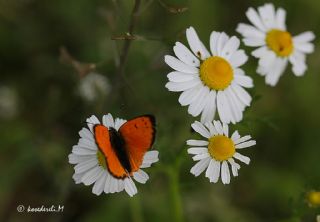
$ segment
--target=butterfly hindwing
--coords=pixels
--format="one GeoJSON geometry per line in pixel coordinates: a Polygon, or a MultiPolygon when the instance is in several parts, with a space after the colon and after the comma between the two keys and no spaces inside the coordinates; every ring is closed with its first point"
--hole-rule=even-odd
{"type": "Polygon", "coordinates": [[[112,136],[108,129],[108,128],[103,125],[99,124],[98,124],[94,126],[94,134],[96,143],[100,150],[103,154],[105,158],[107,167],[108,167],[110,173],[114,176],[118,178],[122,178],[126,176],[127,175],[126,170],[121,163],[115,151],[116,149],[112,146],[111,142],[112,136]]]}
{"type": "Polygon", "coordinates": [[[125,148],[130,161],[131,169],[133,172],[139,169],[143,159],[144,154],[150,149],[153,144],[155,137],[155,120],[154,116],[150,115],[146,115],[144,116],[138,117],[128,121],[120,127],[119,131],[125,143],[125,148]]]}

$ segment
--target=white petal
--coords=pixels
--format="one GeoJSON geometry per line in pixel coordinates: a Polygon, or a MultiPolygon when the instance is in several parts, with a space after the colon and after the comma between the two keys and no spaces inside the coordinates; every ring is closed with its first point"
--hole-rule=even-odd
{"type": "Polygon", "coordinates": [[[150,165],[156,162],[159,161],[158,154],[159,156],[159,152],[154,150],[153,151],[149,151],[144,155],[142,164],[141,164],[140,168],[146,168],[152,166],[150,165]]]}
{"type": "Polygon", "coordinates": [[[237,49],[238,49],[240,45],[240,41],[237,37],[233,36],[227,41],[227,42],[224,47],[221,53],[221,56],[227,59],[229,59],[233,53],[235,53],[237,49]]]}
{"type": "Polygon", "coordinates": [[[219,38],[218,37],[217,48],[217,52],[220,57],[222,54],[223,49],[225,46],[229,38],[229,37],[226,33],[222,32],[221,31],[219,38]]]}
{"type": "Polygon", "coordinates": [[[234,94],[230,87],[225,90],[224,91],[225,95],[226,93],[226,98],[229,105],[230,109],[231,112],[234,117],[235,122],[238,122],[242,120],[243,116],[242,111],[243,113],[243,106],[241,102],[239,100],[234,94]]]}
{"type": "Polygon", "coordinates": [[[112,182],[114,179],[112,175],[107,172],[105,185],[104,188],[104,192],[107,193],[111,193],[112,189],[112,182]]]}
{"type": "Polygon", "coordinates": [[[252,140],[238,144],[234,147],[236,147],[236,149],[240,149],[250,147],[254,145],[256,145],[256,141],[255,140],[252,140]]]}
{"type": "Polygon", "coordinates": [[[225,123],[230,123],[230,122],[232,118],[229,108],[229,107],[226,101],[225,95],[223,91],[218,91],[217,98],[217,107],[219,116],[221,121],[225,123]]]}
{"type": "Polygon", "coordinates": [[[200,175],[208,166],[211,159],[212,158],[205,158],[207,159],[203,159],[198,162],[191,168],[190,172],[196,176],[196,177],[200,175]]]}
{"type": "Polygon", "coordinates": [[[213,121],[215,128],[217,131],[219,135],[223,135],[223,129],[220,121],[213,121]]]}
{"type": "Polygon", "coordinates": [[[92,189],[92,192],[97,195],[100,195],[103,191],[104,189],[107,176],[107,175],[106,171],[104,171],[101,176],[95,183],[92,189]]]}
{"type": "Polygon", "coordinates": [[[86,148],[92,150],[97,150],[97,146],[95,142],[91,140],[89,140],[85,138],[80,138],[78,144],[79,147],[86,148]]]}
{"type": "Polygon", "coordinates": [[[249,8],[246,13],[247,18],[249,19],[251,23],[257,27],[259,29],[264,32],[266,31],[266,28],[262,22],[258,14],[253,8],[249,8]]]}
{"type": "Polygon", "coordinates": [[[187,90],[197,86],[198,85],[203,83],[198,79],[195,79],[190,81],[184,82],[168,82],[165,86],[169,91],[178,92],[187,90]]]}
{"type": "Polygon", "coordinates": [[[213,166],[212,166],[213,168],[212,173],[210,177],[210,182],[216,183],[217,182],[218,182],[220,175],[220,169],[221,165],[220,162],[216,161],[217,160],[212,160],[213,162],[213,166]]]}
{"type": "Polygon", "coordinates": [[[197,74],[190,74],[174,71],[172,72],[170,72],[167,76],[169,80],[169,81],[174,82],[185,82],[196,79],[197,78],[199,78],[199,75],[197,74]]]}
{"type": "Polygon", "coordinates": [[[212,175],[214,170],[214,166],[215,160],[211,159],[208,167],[206,171],[205,176],[210,179],[211,175],[212,175]]]}
{"type": "Polygon", "coordinates": [[[258,38],[250,38],[252,37],[243,39],[243,41],[246,46],[255,47],[264,46],[266,43],[264,39],[258,38]]]}
{"type": "Polygon", "coordinates": [[[119,129],[123,124],[127,122],[126,120],[120,118],[116,118],[115,121],[114,127],[116,130],[120,130],[119,129]]]}
{"type": "Polygon", "coordinates": [[[86,161],[93,158],[96,158],[96,155],[79,155],[72,153],[68,155],[69,163],[72,164],[78,164],[78,163],[86,161]]]}
{"type": "Polygon", "coordinates": [[[210,122],[206,122],[205,125],[209,130],[209,131],[212,137],[214,135],[218,135],[218,132],[211,121],[210,122]]]}
{"type": "Polygon", "coordinates": [[[230,58],[230,62],[233,67],[236,68],[242,65],[246,62],[248,58],[244,51],[245,50],[239,50],[235,52],[230,58]]]}
{"type": "Polygon", "coordinates": [[[293,66],[292,65],[292,70],[295,75],[298,76],[302,76],[305,72],[307,69],[307,68],[304,57],[299,55],[300,53],[296,51],[295,52],[291,57],[290,55],[289,60],[293,66]]]}
{"type": "Polygon", "coordinates": [[[175,53],[175,54],[178,58],[179,59],[183,62],[191,66],[198,67],[200,66],[200,62],[199,62],[198,58],[193,55],[188,48],[179,42],[176,42],[176,44],[173,49],[175,53]]]}
{"type": "Polygon", "coordinates": [[[252,137],[249,135],[245,135],[247,136],[244,136],[240,138],[240,137],[236,140],[233,142],[236,144],[238,144],[246,141],[251,139],[252,137]]]}
{"type": "Polygon", "coordinates": [[[264,6],[260,6],[258,9],[261,19],[261,20],[266,28],[268,29],[275,28],[277,27],[276,23],[274,19],[275,19],[275,10],[273,5],[269,3],[270,4],[265,4],[264,6]]]}
{"type": "Polygon", "coordinates": [[[236,31],[240,33],[246,38],[252,38],[259,39],[257,38],[264,39],[265,39],[265,33],[250,25],[245,24],[241,23],[240,23],[237,28],[236,31]]]}
{"type": "Polygon", "coordinates": [[[224,161],[222,162],[221,171],[221,179],[223,184],[229,184],[230,182],[230,174],[228,165],[226,161],[224,161]]]}
{"type": "Polygon", "coordinates": [[[218,32],[213,31],[210,36],[210,49],[213,56],[217,56],[218,54],[217,45],[218,47],[218,40],[220,36],[220,33],[218,32]]]}
{"type": "Polygon", "coordinates": [[[225,91],[227,94],[228,92],[228,96],[231,100],[234,106],[238,113],[237,114],[239,120],[242,120],[243,115],[242,114],[242,113],[244,110],[246,106],[244,103],[242,103],[238,96],[235,93],[233,89],[232,91],[232,87],[228,87],[225,91]]]}
{"type": "Polygon", "coordinates": [[[239,133],[237,132],[239,131],[235,131],[232,135],[231,138],[233,141],[233,142],[237,141],[240,137],[239,133]]]}
{"type": "Polygon", "coordinates": [[[87,124],[89,129],[90,129],[91,132],[93,132],[93,126],[97,124],[100,124],[100,122],[96,116],[92,115],[92,116],[86,119],[87,124]]]}
{"type": "Polygon", "coordinates": [[[74,173],[72,177],[76,184],[82,183],[81,182],[81,178],[83,177],[84,173],[79,173],[81,174],[74,173]]]}
{"type": "Polygon", "coordinates": [[[263,46],[261,47],[260,47],[257,49],[251,52],[253,53],[251,53],[254,57],[259,58],[260,58],[264,56],[268,53],[270,52],[271,53],[268,49],[267,46],[263,46]]]}
{"type": "Polygon", "coordinates": [[[234,74],[237,75],[241,76],[245,76],[245,73],[243,69],[239,68],[235,68],[234,70],[234,74]]]}
{"type": "Polygon", "coordinates": [[[285,58],[277,58],[274,63],[271,70],[266,76],[266,83],[272,86],[275,86],[277,82],[278,82],[280,77],[283,73],[287,65],[287,61],[289,61],[285,58]]]}
{"type": "Polygon", "coordinates": [[[279,57],[277,57],[275,53],[269,50],[267,50],[265,54],[259,60],[259,65],[257,69],[257,72],[262,75],[262,76],[267,75],[271,73],[272,74],[274,73],[273,70],[275,67],[274,65],[279,57]]]}
{"type": "Polygon", "coordinates": [[[74,167],[75,171],[76,174],[77,172],[77,174],[85,172],[94,167],[98,165],[98,162],[96,158],[91,158],[93,159],[90,159],[86,161],[82,162],[78,164],[74,167]]]}
{"type": "Polygon", "coordinates": [[[165,61],[172,69],[185,73],[198,73],[198,68],[191,66],[186,64],[174,57],[169,55],[166,55],[165,57],[165,61]]]}
{"type": "Polygon", "coordinates": [[[120,179],[115,178],[110,175],[108,176],[112,178],[111,179],[109,191],[111,193],[115,193],[117,191],[118,181],[120,179]]]}
{"type": "Polygon", "coordinates": [[[130,196],[132,197],[133,196],[137,193],[137,189],[135,185],[135,184],[130,177],[128,179],[128,177],[124,179],[124,188],[125,190],[129,195],[130,196]]]}
{"type": "Polygon", "coordinates": [[[236,104],[234,103],[230,94],[230,87],[229,87],[223,91],[224,97],[224,102],[227,110],[228,110],[230,121],[234,124],[242,119],[242,113],[241,111],[237,109],[236,104]]]}
{"type": "Polygon", "coordinates": [[[314,40],[315,38],[315,34],[313,32],[309,31],[305,32],[304,32],[296,36],[294,36],[293,41],[294,39],[294,43],[306,43],[314,40]]]}
{"type": "Polygon", "coordinates": [[[106,175],[106,179],[104,189],[104,191],[106,194],[111,193],[111,183],[113,178],[112,177],[108,172],[106,175]]]}
{"type": "Polygon", "coordinates": [[[207,146],[209,144],[208,141],[200,140],[187,140],[187,145],[194,146],[207,146]]]}
{"type": "Polygon", "coordinates": [[[259,61],[259,66],[261,66],[268,67],[272,65],[277,57],[275,53],[273,51],[267,50],[266,52],[265,50],[264,56],[263,54],[259,61]]]}
{"type": "Polygon", "coordinates": [[[198,155],[199,154],[208,153],[208,149],[205,147],[192,147],[190,148],[186,151],[190,154],[198,155]]]}
{"type": "Polygon", "coordinates": [[[148,174],[142,170],[141,169],[133,173],[133,177],[136,181],[140,183],[145,184],[146,182],[149,178],[148,174]]]}
{"type": "Polygon", "coordinates": [[[275,19],[276,22],[279,29],[284,30],[286,30],[286,25],[285,21],[286,17],[286,11],[284,9],[280,8],[278,8],[276,12],[275,19]]]}
{"type": "Polygon", "coordinates": [[[92,132],[86,128],[82,128],[81,132],[80,130],[79,133],[80,137],[87,139],[94,142],[94,138],[92,132]]]}
{"type": "Polygon", "coordinates": [[[234,177],[238,176],[238,170],[240,169],[240,165],[239,164],[235,162],[233,158],[231,158],[227,161],[231,164],[232,173],[234,177]]]}
{"type": "Polygon", "coordinates": [[[124,183],[122,179],[120,180],[118,179],[116,180],[117,182],[115,189],[115,192],[120,192],[124,189],[121,187],[124,187],[124,183]]]}
{"type": "Polygon", "coordinates": [[[229,128],[227,124],[225,123],[223,123],[223,132],[226,137],[230,136],[229,135],[229,128]]]}
{"type": "Polygon", "coordinates": [[[203,87],[202,83],[201,85],[200,83],[199,85],[190,89],[186,90],[183,92],[181,94],[179,98],[179,103],[183,106],[185,106],[191,104],[194,100],[198,98],[198,96],[201,92],[201,90],[203,87]]]}
{"type": "Polygon", "coordinates": [[[210,56],[209,52],[205,48],[203,44],[200,40],[196,32],[193,27],[191,27],[186,30],[186,34],[187,40],[191,49],[196,56],[203,60],[209,57],[210,56]]]}
{"type": "Polygon", "coordinates": [[[294,44],[295,50],[297,50],[303,53],[309,54],[313,52],[314,52],[314,45],[311,43],[298,43],[298,42],[294,44]]]}
{"type": "Polygon", "coordinates": [[[96,155],[97,153],[97,151],[92,149],[84,148],[77,145],[74,145],[72,149],[72,153],[79,155],[96,155]]]}
{"type": "Polygon", "coordinates": [[[250,106],[251,101],[252,99],[251,97],[242,87],[235,84],[233,84],[232,83],[231,88],[235,94],[246,106],[250,106]]]}
{"type": "Polygon", "coordinates": [[[188,109],[188,113],[195,117],[199,115],[203,110],[206,104],[206,100],[209,95],[210,90],[209,89],[207,86],[204,86],[200,91],[198,97],[189,105],[188,109]]]}
{"type": "Polygon", "coordinates": [[[104,125],[109,128],[110,127],[114,128],[115,125],[113,117],[110,113],[108,114],[103,116],[102,119],[103,125],[104,125]]]}
{"type": "Polygon", "coordinates": [[[146,152],[146,153],[143,158],[144,159],[153,160],[158,159],[159,152],[155,150],[151,151],[146,152]]]}
{"type": "Polygon", "coordinates": [[[211,90],[207,98],[204,109],[203,110],[201,117],[201,122],[203,123],[210,122],[214,119],[216,108],[216,91],[211,90]]]}
{"type": "Polygon", "coordinates": [[[198,154],[192,157],[193,160],[196,161],[208,158],[210,158],[210,154],[208,153],[201,153],[203,154],[198,154]]]}
{"type": "Polygon", "coordinates": [[[206,138],[209,138],[211,136],[210,133],[203,124],[197,121],[196,121],[191,125],[194,130],[201,135],[206,138]]]}
{"type": "Polygon", "coordinates": [[[237,152],[236,152],[233,157],[237,159],[246,164],[249,164],[250,162],[250,158],[241,154],[237,152]]]}
{"type": "Polygon", "coordinates": [[[244,87],[247,88],[252,88],[253,86],[253,81],[251,77],[247,76],[239,75],[235,75],[234,78],[238,85],[239,83],[239,85],[244,87]]]}
{"type": "Polygon", "coordinates": [[[120,192],[124,190],[124,180],[119,180],[118,187],[118,192],[120,192]]]}
{"type": "Polygon", "coordinates": [[[97,166],[93,168],[85,173],[81,179],[82,182],[86,185],[87,185],[87,186],[92,184],[92,183],[96,182],[97,179],[100,178],[103,172],[103,169],[99,166],[97,166]]]}

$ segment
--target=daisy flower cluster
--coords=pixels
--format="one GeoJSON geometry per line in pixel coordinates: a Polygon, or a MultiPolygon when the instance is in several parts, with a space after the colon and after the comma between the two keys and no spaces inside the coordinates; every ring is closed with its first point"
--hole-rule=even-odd
{"type": "MultiPolygon", "coordinates": [[[[194,117],[201,115],[200,122],[196,121],[190,126],[206,140],[188,140],[186,144],[192,147],[187,150],[189,154],[194,155],[192,159],[197,162],[191,169],[191,173],[198,176],[206,170],[205,175],[210,182],[217,183],[220,177],[223,184],[230,184],[230,169],[234,177],[238,176],[239,164],[235,162],[235,159],[246,164],[250,162],[250,158],[238,153],[239,149],[250,147],[256,144],[255,140],[251,140],[250,134],[241,138],[237,130],[230,137],[228,124],[241,122],[245,109],[251,105],[252,98],[246,89],[254,87],[252,78],[246,74],[242,67],[249,59],[244,50],[239,49],[240,41],[236,36],[229,36],[225,33],[213,31],[210,36],[208,50],[197,34],[193,27],[189,27],[186,31],[186,37],[189,47],[177,41],[173,49],[175,56],[165,55],[165,62],[174,70],[167,75],[168,81],[166,88],[173,92],[180,92],[179,103],[188,107],[188,113],[194,117]],[[217,116],[221,121],[214,120],[217,116]]],[[[284,9],[280,8],[276,10],[272,4],[266,4],[257,9],[249,8],[246,14],[252,25],[240,23],[236,29],[243,37],[243,41],[246,46],[259,47],[251,53],[254,57],[259,58],[257,73],[265,77],[266,83],[272,86],[276,85],[289,61],[292,65],[292,71],[297,76],[303,75],[307,68],[306,63],[306,54],[313,52],[314,47],[311,42],[315,37],[312,32],[306,32],[293,37],[286,29],[285,20],[286,13],[284,9]]]]}
{"type": "MultiPolygon", "coordinates": [[[[252,98],[247,89],[254,87],[252,78],[244,71],[243,67],[249,58],[244,50],[240,48],[241,41],[238,37],[229,35],[224,32],[213,31],[209,37],[208,48],[200,39],[194,27],[188,27],[186,31],[187,45],[177,41],[173,48],[174,55],[165,55],[164,62],[174,70],[167,74],[168,81],[165,86],[170,91],[180,93],[178,101],[182,106],[186,106],[189,114],[194,117],[199,117],[201,121],[194,121],[191,126],[201,139],[190,139],[185,142],[189,147],[187,151],[197,163],[189,171],[196,177],[203,173],[212,184],[220,181],[224,184],[229,184],[232,176],[237,178],[240,168],[240,163],[249,164],[251,160],[248,156],[241,154],[243,149],[256,145],[256,141],[249,135],[241,136],[237,130],[231,133],[229,129],[229,124],[235,124],[242,121],[246,109],[251,106],[252,98]]],[[[125,190],[131,197],[138,192],[134,181],[145,184],[149,178],[148,174],[143,170],[158,161],[158,151],[149,150],[153,144],[155,136],[155,118],[149,114],[127,121],[108,114],[103,116],[101,123],[95,115],[87,119],[87,126],[79,132],[80,138],[69,156],[69,162],[74,165],[74,171],[73,178],[76,183],[82,183],[87,186],[93,185],[92,192],[97,195],[103,193],[116,193],[125,190]]],[[[242,35],[244,45],[251,47],[258,47],[250,54],[254,57],[259,59],[257,73],[265,77],[266,84],[275,86],[286,68],[288,63],[292,63],[292,72],[297,76],[302,76],[307,69],[306,56],[314,51],[314,46],[311,42],[316,36],[309,31],[296,36],[287,31],[285,22],[286,14],[285,10],[281,8],[276,9],[272,4],[265,4],[257,9],[249,8],[245,13],[251,24],[240,23],[235,31],[242,35]]],[[[95,96],[88,84],[82,87],[91,100],[95,96]]],[[[97,83],[99,89],[105,87],[106,83],[97,83]]],[[[87,80],[91,83],[92,79],[87,80]]]]}
{"type": "Polygon", "coordinates": [[[229,138],[229,122],[234,124],[243,120],[243,113],[246,107],[250,106],[252,98],[245,88],[253,88],[253,83],[252,78],[245,73],[241,66],[245,64],[248,58],[243,49],[239,49],[240,41],[236,36],[229,37],[226,33],[213,31],[210,36],[210,53],[206,48],[199,38],[194,28],[191,27],[186,30],[186,36],[190,49],[181,43],[177,41],[173,49],[176,57],[168,55],[165,56],[165,61],[174,71],[167,75],[169,81],[165,86],[169,91],[180,92],[179,103],[183,106],[188,106],[188,113],[195,117],[201,114],[201,122],[196,121],[191,125],[194,130],[206,139],[204,140],[188,140],[187,145],[191,146],[188,150],[188,154],[195,155],[191,158],[198,162],[192,167],[190,172],[197,177],[206,170],[205,175],[210,181],[214,183],[218,182],[220,177],[223,184],[229,184],[231,176],[230,169],[234,177],[238,176],[238,172],[240,165],[234,160],[236,159],[246,164],[250,162],[249,157],[243,155],[238,152],[238,149],[249,147],[256,144],[255,140],[250,140],[251,136],[240,137],[239,133],[236,130],[229,138]],[[221,121],[214,121],[216,111],[221,121]]]}

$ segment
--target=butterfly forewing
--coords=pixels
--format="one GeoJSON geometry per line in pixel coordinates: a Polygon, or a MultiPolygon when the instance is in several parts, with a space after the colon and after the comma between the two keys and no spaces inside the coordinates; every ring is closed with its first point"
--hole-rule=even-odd
{"type": "Polygon", "coordinates": [[[127,152],[130,161],[131,167],[133,172],[138,170],[142,163],[144,154],[150,149],[154,141],[155,135],[155,118],[149,114],[144,116],[138,117],[128,121],[120,127],[119,131],[121,135],[125,142],[125,148],[127,152]]]}
{"type": "Polygon", "coordinates": [[[116,153],[114,148],[112,146],[110,138],[110,134],[108,128],[103,125],[99,124],[98,124],[94,126],[94,132],[95,140],[100,150],[103,154],[105,157],[107,166],[110,173],[114,176],[118,178],[122,178],[126,176],[127,174],[125,169],[122,165],[116,153]]]}

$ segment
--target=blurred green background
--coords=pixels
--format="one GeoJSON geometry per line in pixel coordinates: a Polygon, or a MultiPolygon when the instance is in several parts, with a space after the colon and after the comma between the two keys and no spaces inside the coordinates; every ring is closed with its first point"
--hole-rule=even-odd
{"type": "MultiPolygon", "coordinates": [[[[241,135],[251,134],[257,141],[256,146],[244,151],[253,160],[249,166],[242,166],[240,176],[231,180],[231,185],[212,184],[202,175],[196,178],[188,172],[194,163],[186,153],[185,140],[198,137],[190,130],[190,125],[195,119],[187,115],[187,108],[178,105],[178,93],[168,92],[164,86],[167,81],[166,74],[171,70],[163,61],[164,54],[173,54],[172,46],[176,40],[186,43],[184,30],[191,25],[195,27],[204,43],[208,46],[211,30],[224,31],[231,35],[237,35],[235,28],[239,22],[248,22],[244,13],[249,6],[258,7],[266,2],[258,0],[162,0],[142,0],[134,29],[137,38],[131,42],[123,77],[119,76],[119,60],[129,23],[134,0],[0,0],[0,214],[0,221],[81,221],[85,222],[100,221],[210,221],[225,222],[316,221],[316,215],[320,213],[319,208],[309,208],[304,197],[309,190],[320,188],[320,77],[319,73],[320,65],[319,39],[315,39],[316,52],[307,57],[308,69],[305,76],[296,78],[288,68],[275,88],[264,85],[264,79],[255,73],[257,61],[251,58],[244,68],[253,79],[256,87],[249,92],[255,98],[251,107],[246,110],[244,121],[231,128],[239,129],[241,135]],[[147,113],[155,115],[157,119],[157,136],[154,148],[160,151],[160,161],[147,170],[151,178],[146,185],[137,185],[139,193],[132,199],[124,192],[116,194],[96,196],[91,192],[92,187],[76,185],[72,179],[73,167],[68,162],[68,154],[79,139],[78,132],[85,124],[85,119],[95,113],[99,118],[109,112],[118,117],[130,118],[147,113]],[[19,204],[34,207],[64,205],[63,213],[19,213],[16,209],[19,204]]],[[[320,37],[320,0],[275,0],[270,2],[287,9],[287,27],[294,35],[311,29],[320,37]]],[[[247,54],[253,49],[246,48],[247,54]]]]}

